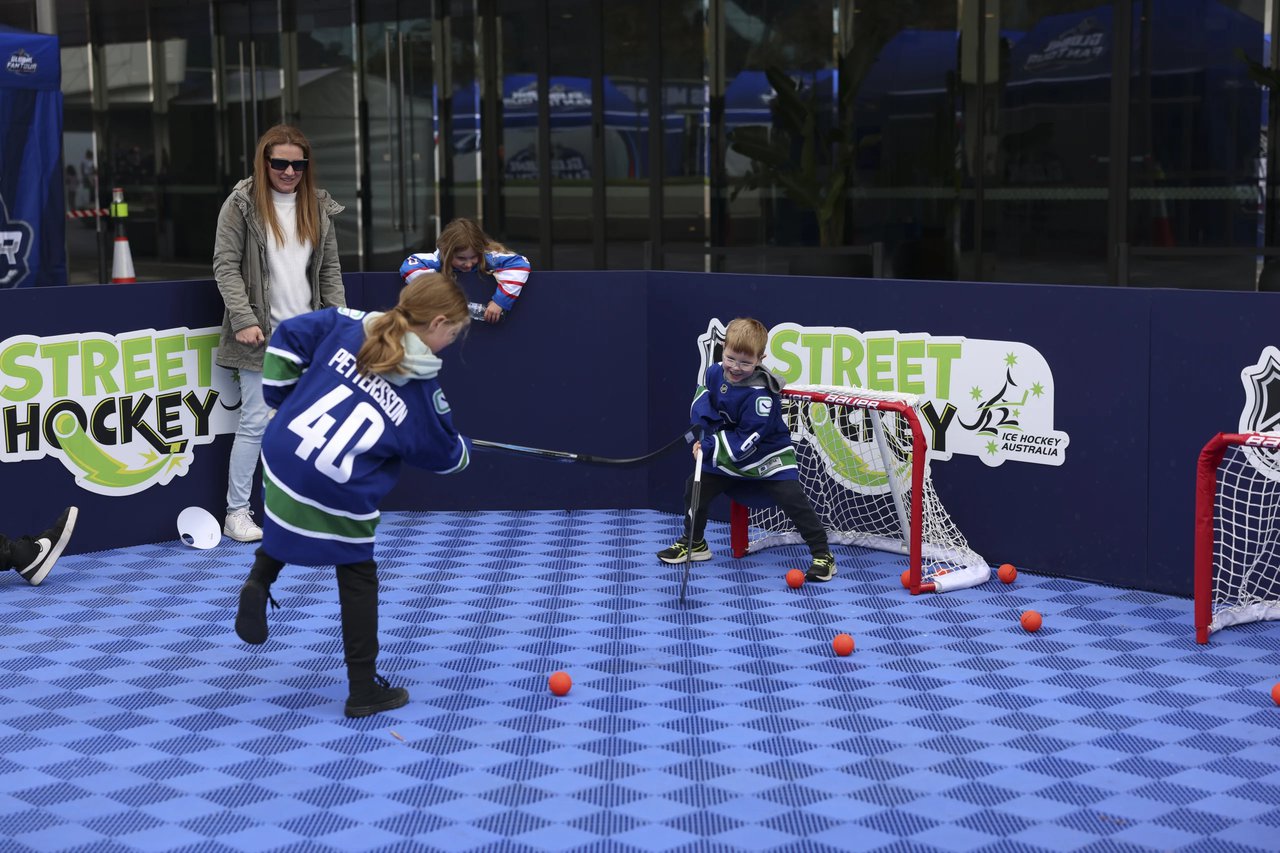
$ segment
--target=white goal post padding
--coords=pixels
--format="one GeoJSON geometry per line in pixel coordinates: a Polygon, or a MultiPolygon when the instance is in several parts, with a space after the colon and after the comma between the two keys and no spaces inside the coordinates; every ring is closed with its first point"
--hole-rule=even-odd
{"type": "Polygon", "coordinates": [[[1199,643],[1206,643],[1211,633],[1225,627],[1264,620],[1280,620],[1280,433],[1219,433],[1203,447],[1197,468],[1194,583],[1196,636],[1199,643]]]}
{"type": "MultiPolygon", "coordinates": [[[[859,546],[908,555],[912,592],[954,590],[981,584],[990,578],[990,565],[971,549],[937,496],[931,480],[924,433],[917,413],[918,399],[912,395],[831,386],[797,385],[783,389],[783,413],[790,427],[797,456],[801,484],[827,530],[830,543],[859,546]]],[[[798,532],[782,512],[773,506],[747,510],[736,505],[731,516],[733,548],[737,556],[774,546],[803,542],[798,532]]]]}

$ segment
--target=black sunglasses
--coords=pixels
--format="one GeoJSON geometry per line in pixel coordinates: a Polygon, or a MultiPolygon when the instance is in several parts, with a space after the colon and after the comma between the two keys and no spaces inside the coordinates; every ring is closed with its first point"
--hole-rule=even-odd
{"type": "Polygon", "coordinates": [[[268,158],[268,162],[271,169],[282,172],[291,166],[295,172],[304,172],[307,168],[309,161],[308,159],[294,160],[289,160],[281,158],[268,158]]]}

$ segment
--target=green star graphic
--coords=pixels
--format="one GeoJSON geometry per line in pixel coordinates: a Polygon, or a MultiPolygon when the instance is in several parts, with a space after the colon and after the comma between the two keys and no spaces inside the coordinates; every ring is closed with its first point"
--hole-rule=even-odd
{"type": "Polygon", "coordinates": [[[1020,409],[1012,409],[1012,415],[1015,419],[1020,418],[1021,413],[1020,409]]]}
{"type": "Polygon", "coordinates": [[[1038,397],[1042,396],[1044,392],[1044,388],[1042,384],[1037,382],[1033,384],[1031,388],[1031,392],[1034,396],[1038,397]]]}
{"type": "Polygon", "coordinates": [[[986,451],[991,455],[995,455],[998,450],[997,444],[993,441],[989,441],[986,446],[986,451]]]}
{"type": "Polygon", "coordinates": [[[974,386],[969,393],[971,397],[975,400],[980,400],[982,397],[982,391],[978,386],[974,386]]]}
{"type": "Polygon", "coordinates": [[[1013,352],[1006,354],[1005,361],[1006,365],[1011,367],[1017,363],[1017,357],[1013,352]]]}

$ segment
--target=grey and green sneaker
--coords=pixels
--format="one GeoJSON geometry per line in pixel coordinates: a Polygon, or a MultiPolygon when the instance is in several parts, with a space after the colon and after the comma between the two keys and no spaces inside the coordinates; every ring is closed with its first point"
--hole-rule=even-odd
{"type": "Polygon", "coordinates": [[[697,562],[711,560],[713,555],[704,539],[694,542],[691,554],[686,539],[682,539],[657,554],[658,558],[663,562],[669,564],[679,564],[690,560],[697,562]]]}

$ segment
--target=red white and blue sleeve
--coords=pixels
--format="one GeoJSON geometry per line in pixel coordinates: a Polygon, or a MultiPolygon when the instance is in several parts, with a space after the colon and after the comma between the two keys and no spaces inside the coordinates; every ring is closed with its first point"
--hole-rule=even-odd
{"type": "Polygon", "coordinates": [[[428,273],[438,273],[441,268],[438,250],[428,253],[415,253],[406,258],[399,269],[403,284],[407,284],[419,276],[428,273]]]}
{"type": "Polygon", "coordinates": [[[505,311],[509,311],[513,307],[530,275],[530,263],[524,256],[514,253],[504,253],[486,252],[485,257],[486,265],[492,273],[497,284],[491,300],[496,303],[505,311]]]}

